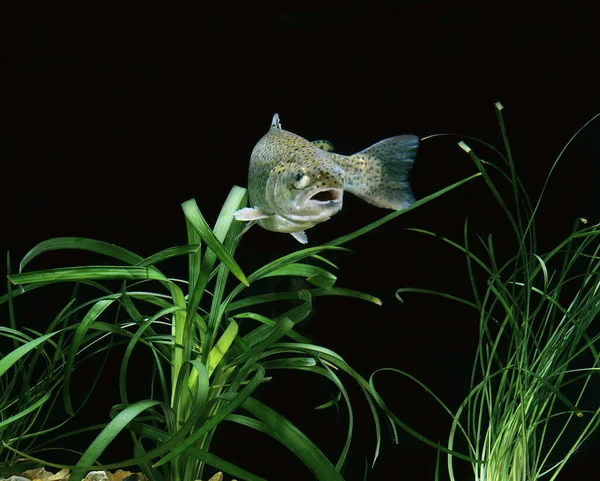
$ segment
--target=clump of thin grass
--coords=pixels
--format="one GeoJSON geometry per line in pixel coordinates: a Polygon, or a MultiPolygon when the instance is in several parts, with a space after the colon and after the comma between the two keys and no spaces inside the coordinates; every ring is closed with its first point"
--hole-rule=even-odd
{"type": "Polygon", "coordinates": [[[48,418],[55,400],[56,393],[62,374],[58,366],[61,362],[60,341],[54,342],[50,339],[56,333],[44,334],[33,332],[22,332],[11,327],[0,326],[0,338],[13,348],[8,354],[0,357],[0,472],[2,472],[2,465],[8,463],[13,456],[12,452],[4,448],[5,443],[10,444],[19,449],[28,450],[34,446],[37,438],[58,426],[47,427],[48,418]],[[7,371],[13,375],[6,375],[7,371]],[[46,345],[42,346],[47,341],[46,345]]]}
{"type": "MultiPolygon", "coordinates": [[[[57,408],[65,372],[65,353],[70,329],[69,324],[74,299],[64,306],[50,322],[43,333],[34,329],[20,327],[16,320],[13,297],[21,293],[12,291],[9,283],[7,295],[0,297],[0,304],[7,303],[8,326],[0,325],[0,340],[4,354],[0,354],[0,473],[14,472],[15,450],[27,451],[40,450],[44,444],[41,440],[53,436],[69,420],[70,416],[58,415],[61,410],[57,408]]],[[[75,370],[90,356],[84,351],[70,367],[75,370]]],[[[19,470],[25,470],[35,465],[23,459],[19,459],[19,470]]],[[[93,381],[83,397],[88,399],[97,380],[93,381]]],[[[6,255],[9,275],[10,275],[10,256],[6,255]]],[[[90,342],[98,338],[90,337],[90,342]]]]}
{"type": "MultiPolygon", "coordinates": [[[[504,165],[498,166],[481,160],[465,142],[459,143],[473,160],[490,190],[502,208],[516,240],[516,252],[507,259],[498,259],[492,237],[480,240],[480,246],[472,246],[470,232],[465,221],[463,244],[441,238],[465,254],[473,295],[472,299],[459,298],[451,294],[412,288],[398,289],[398,295],[410,292],[428,293],[457,301],[475,308],[479,321],[479,341],[471,378],[471,390],[455,414],[438,400],[453,419],[447,447],[428,440],[411,430],[417,437],[447,453],[450,478],[454,481],[454,461],[459,458],[472,463],[474,478],[479,481],[528,481],[546,476],[550,480],[555,479],[580,446],[592,435],[600,422],[600,410],[590,388],[600,369],[598,327],[593,325],[600,312],[600,224],[591,225],[584,219],[578,219],[572,233],[548,252],[540,252],[537,246],[535,220],[543,193],[535,204],[531,203],[517,175],[501,113],[502,105],[495,104],[505,144],[505,155],[484,142],[498,155],[504,165]],[[499,174],[501,183],[509,182],[514,208],[509,207],[493,174],[499,174]],[[454,451],[458,441],[467,443],[469,454],[454,451]],[[477,282],[482,272],[485,283],[477,282]]],[[[426,235],[437,235],[431,232],[414,229],[426,235]]]]}

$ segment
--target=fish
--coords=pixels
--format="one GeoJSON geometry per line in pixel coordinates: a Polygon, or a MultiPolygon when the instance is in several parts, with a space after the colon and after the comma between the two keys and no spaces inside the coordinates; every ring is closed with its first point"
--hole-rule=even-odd
{"type": "Polygon", "coordinates": [[[342,209],[344,192],[348,192],[377,207],[396,210],[403,210],[410,206],[415,200],[408,178],[419,147],[419,138],[415,135],[400,135],[382,140],[359,152],[348,156],[335,153],[333,144],[325,140],[310,141],[282,128],[279,115],[275,113],[268,131],[256,144],[251,154],[248,175],[248,194],[250,206],[237,210],[234,214],[235,220],[248,222],[242,233],[246,232],[252,225],[257,224],[269,231],[291,234],[301,244],[307,244],[306,230],[326,221],[342,209]]]}

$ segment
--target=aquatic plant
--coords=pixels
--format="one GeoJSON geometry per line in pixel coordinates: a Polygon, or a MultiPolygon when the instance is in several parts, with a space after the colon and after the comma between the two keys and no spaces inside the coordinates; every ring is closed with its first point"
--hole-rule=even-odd
{"type": "Polygon", "coordinates": [[[439,238],[465,255],[473,298],[459,297],[450,293],[418,288],[400,288],[397,293],[400,299],[410,293],[425,293],[456,301],[471,307],[479,321],[479,339],[472,372],[470,391],[457,411],[453,412],[439,399],[433,396],[453,419],[447,446],[438,445],[409,429],[413,434],[447,454],[450,479],[455,481],[454,466],[458,458],[471,462],[476,481],[525,481],[542,478],[554,480],[581,445],[592,435],[600,423],[600,409],[591,389],[600,369],[598,328],[592,324],[600,315],[600,224],[590,225],[586,219],[576,219],[574,231],[546,253],[539,251],[535,226],[536,216],[552,173],[575,134],[554,162],[543,190],[536,202],[532,203],[516,172],[501,112],[503,107],[498,103],[496,108],[505,146],[504,153],[477,139],[468,140],[492,151],[501,162],[499,166],[480,159],[464,140],[460,142],[481,173],[484,180],[505,214],[515,239],[516,252],[507,258],[499,256],[492,236],[478,238],[479,242],[473,246],[471,233],[465,220],[462,244],[420,228],[413,231],[439,238]],[[457,446],[467,445],[468,454],[455,452],[457,446]],[[513,199],[501,195],[507,185],[513,199]]]}
{"type": "MultiPolygon", "coordinates": [[[[11,289],[9,285],[8,294],[2,299],[8,303],[8,325],[0,325],[0,340],[3,344],[1,351],[8,352],[0,358],[0,474],[6,468],[11,471],[10,462],[14,457],[14,452],[2,448],[6,445],[25,451],[33,450],[38,438],[58,429],[62,423],[50,423],[49,418],[58,398],[55,393],[60,390],[64,373],[64,356],[63,352],[66,341],[65,332],[58,331],[59,324],[69,317],[64,315],[71,305],[65,306],[50,323],[47,329],[44,333],[31,329],[19,329],[16,323],[11,289]]],[[[10,263],[8,258],[7,263],[10,272],[10,263]]],[[[21,463],[25,470],[27,463],[21,463]]]]}
{"type": "MultiPolygon", "coordinates": [[[[120,433],[128,431],[132,437],[134,457],[92,468],[104,470],[138,465],[151,481],[194,481],[201,478],[207,465],[244,480],[257,481],[264,479],[210,452],[214,434],[222,423],[233,423],[270,436],[291,451],[319,480],[341,480],[353,435],[354,414],[342,375],[357,382],[367,400],[375,428],[374,460],[379,455],[380,419],[368,382],[336,353],[305,338],[294,328],[311,313],[313,298],[320,296],[349,296],[377,304],[381,301],[371,295],[336,286],[335,266],[321,255],[329,251],[344,250],[340,245],[474,178],[475,174],[421,200],[405,211],[393,212],[382,219],[324,245],[302,249],[274,260],[246,276],[234,258],[243,224],[234,220],[233,213],[248,202],[245,188],[233,187],[211,230],[193,199],[183,203],[188,242],[144,258],[124,248],[98,240],[74,237],[49,239],[34,246],[20,262],[19,272],[7,276],[16,287],[0,300],[12,303],[16,297],[33,296],[37,290],[60,283],[74,283],[73,296],[44,333],[33,339],[15,337],[20,346],[3,359],[4,375],[11,366],[18,371],[27,370],[24,360],[17,368],[9,361],[38,346],[50,343],[59,362],[50,366],[53,400],[60,390],[65,413],[73,417],[80,408],[73,399],[73,371],[85,356],[100,356],[119,345],[125,348],[118,381],[120,401],[111,411],[111,421],[101,426],[93,426],[69,433],[74,436],[89,431],[100,431],[73,467],[70,481],[79,481],[120,433]],[[337,458],[331,461],[299,428],[256,396],[258,385],[279,380],[289,369],[313,373],[330,381],[339,394],[322,408],[342,402],[347,406],[347,430],[337,458]],[[70,266],[27,272],[28,265],[38,257],[74,249],[108,259],[109,264],[70,266]],[[150,397],[135,402],[129,388],[131,358],[142,349],[150,351],[150,397]],[[275,276],[303,277],[313,287],[296,291],[243,295],[251,284],[275,276]],[[271,318],[255,310],[262,305],[284,300],[301,302],[271,318]],[[165,273],[170,261],[187,257],[187,279],[174,278],[165,273]],[[60,344],[51,344],[54,336],[61,339],[60,344]]],[[[49,466],[63,467],[38,458],[45,444],[23,452],[14,442],[15,436],[3,439],[5,448],[16,455],[49,466]]]]}

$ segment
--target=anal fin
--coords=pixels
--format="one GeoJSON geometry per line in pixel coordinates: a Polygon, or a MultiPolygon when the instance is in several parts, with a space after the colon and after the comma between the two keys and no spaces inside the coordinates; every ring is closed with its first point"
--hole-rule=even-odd
{"type": "Polygon", "coordinates": [[[306,234],[304,231],[299,231],[297,232],[291,232],[290,234],[299,242],[303,244],[305,244],[308,242],[306,234]]]}

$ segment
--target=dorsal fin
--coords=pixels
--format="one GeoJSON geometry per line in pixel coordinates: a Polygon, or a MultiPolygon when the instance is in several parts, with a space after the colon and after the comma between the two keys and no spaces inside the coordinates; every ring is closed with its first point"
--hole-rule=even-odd
{"type": "Polygon", "coordinates": [[[278,114],[276,113],[275,113],[272,119],[271,126],[271,128],[275,128],[281,130],[282,128],[280,119],[278,114]]]}

